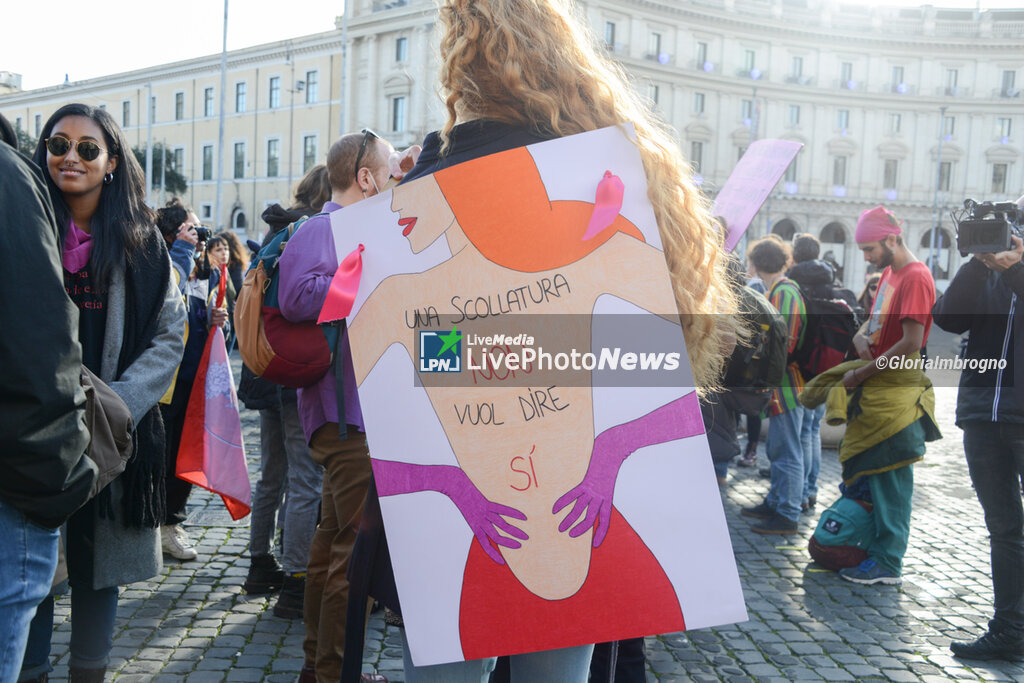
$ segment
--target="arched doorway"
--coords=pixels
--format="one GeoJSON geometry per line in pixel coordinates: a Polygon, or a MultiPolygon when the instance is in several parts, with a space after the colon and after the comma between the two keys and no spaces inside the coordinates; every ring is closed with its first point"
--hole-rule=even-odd
{"type": "Polygon", "coordinates": [[[232,229],[243,234],[247,233],[247,219],[245,214],[241,209],[234,211],[232,218],[232,229]]]}
{"type": "Polygon", "coordinates": [[[820,238],[821,246],[821,258],[832,265],[836,272],[836,278],[841,282],[845,282],[846,253],[847,233],[846,229],[840,222],[829,222],[822,230],[820,238]]]}
{"type": "Polygon", "coordinates": [[[772,233],[780,236],[783,240],[787,242],[791,241],[797,231],[797,225],[790,219],[786,218],[777,222],[772,229],[772,233]]]}
{"type": "Polygon", "coordinates": [[[933,267],[931,250],[933,229],[926,231],[922,237],[920,244],[920,253],[924,254],[924,261],[931,269],[935,280],[948,280],[951,266],[953,240],[950,233],[946,229],[938,228],[935,239],[936,252],[933,267]]]}

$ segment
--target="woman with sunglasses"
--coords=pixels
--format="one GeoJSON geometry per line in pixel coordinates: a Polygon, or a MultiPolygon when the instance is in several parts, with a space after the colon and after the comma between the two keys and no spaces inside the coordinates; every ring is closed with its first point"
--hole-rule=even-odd
{"type": "Polygon", "coordinates": [[[867,280],[864,288],[858,298],[858,302],[863,309],[865,316],[869,316],[871,312],[878,288],[881,277],[880,273],[873,273],[867,280]]]}
{"type": "MultiPolygon", "coordinates": [[[[102,681],[108,663],[117,606],[118,586],[150,578],[162,570],[158,529],[163,521],[164,425],[156,404],[171,384],[183,351],[185,311],[170,265],[166,244],[154,226],[154,214],[145,204],[144,175],[120,129],[107,111],[82,104],[69,104],[57,110],[44,125],[33,160],[41,168],[53,202],[63,248],[63,272],[67,294],[79,309],[79,335],[84,363],[125,401],[135,422],[137,451],[124,472],[71,517],[66,526],[66,552],[71,591],[70,680],[76,683],[102,681]]],[[[45,680],[53,621],[53,597],[41,603],[32,625],[21,680],[45,680]]]]}

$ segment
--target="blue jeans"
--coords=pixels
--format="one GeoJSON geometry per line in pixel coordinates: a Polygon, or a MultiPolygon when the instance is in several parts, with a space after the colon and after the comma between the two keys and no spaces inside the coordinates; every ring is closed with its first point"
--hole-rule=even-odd
{"type": "Polygon", "coordinates": [[[799,521],[805,481],[804,468],[804,456],[800,438],[803,413],[802,406],[777,415],[771,416],[766,444],[767,455],[770,462],[770,489],[764,501],[783,517],[795,522],[799,521]]]}
{"type": "Polygon", "coordinates": [[[30,624],[37,604],[49,593],[57,562],[59,531],[41,527],[28,520],[22,512],[0,499],[0,682],[14,681],[21,667],[30,624]]]}
{"type": "Polygon", "coordinates": [[[1024,470],[1024,425],[1017,424],[970,421],[963,424],[965,453],[972,482],[984,513],[985,522],[990,536],[991,559],[994,600],[994,617],[990,622],[989,629],[994,632],[1009,630],[1024,634],[1024,513],[1019,482],[1024,470]]]}
{"type": "Polygon", "coordinates": [[[250,555],[270,554],[272,550],[272,542],[279,510],[283,517],[284,539],[284,551],[281,561],[284,570],[290,574],[305,572],[308,564],[310,548],[320,512],[323,468],[314,462],[310,454],[299,418],[295,394],[283,396],[278,409],[260,409],[261,431],[261,476],[256,485],[253,497],[250,537],[250,555]],[[287,510],[282,505],[282,496],[287,492],[287,510]]]}
{"type": "Polygon", "coordinates": [[[823,402],[818,408],[812,409],[801,406],[799,410],[803,411],[800,439],[804,457],[805,482],[803,490],[802,502],[808,502],[811,497],[816,499],[818,491],[817,481],[821,463],[821,452],[820,423],[825,411],[826,406],[823,402]]]}

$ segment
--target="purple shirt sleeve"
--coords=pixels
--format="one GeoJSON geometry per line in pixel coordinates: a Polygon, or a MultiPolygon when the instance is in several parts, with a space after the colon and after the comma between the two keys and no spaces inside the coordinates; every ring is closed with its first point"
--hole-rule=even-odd
{"type": "MultiPolygon", "coordinates": [[[[287,243],[279,261],[280,275],[278,296],[281,313],[290,322],[316,321],[328,293],[330,283],[338,266],[330,216],[326,214],[312,217],[299,228],[287,243]]],[[[342,207],[329,202],[323,207],[326,213],[342,207]]]]}

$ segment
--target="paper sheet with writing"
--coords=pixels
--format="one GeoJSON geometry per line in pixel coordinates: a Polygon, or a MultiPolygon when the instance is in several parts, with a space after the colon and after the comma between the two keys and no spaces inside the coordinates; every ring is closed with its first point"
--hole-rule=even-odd
{"type": "Polygon", "coordinates": [[[354,369],[405,624],[414,662],[424,665],[564,647],[746,620],[746,614],[728,532],[639,153],[621,129],[609,128],[476,159],[405,184],[331,214],[339,259],[364,244],[362,279],[348,322],[354,369]],[[594,211],[601,179],[614,182],[600,208],[594,211]],[[671,369],[670,382],[649,381],[650,375],[671,369]],[[579,361],[580,369],[559,370],[558,363],[579,361]],[[545,369],[541,353],[556,358],[545,369]]]}

